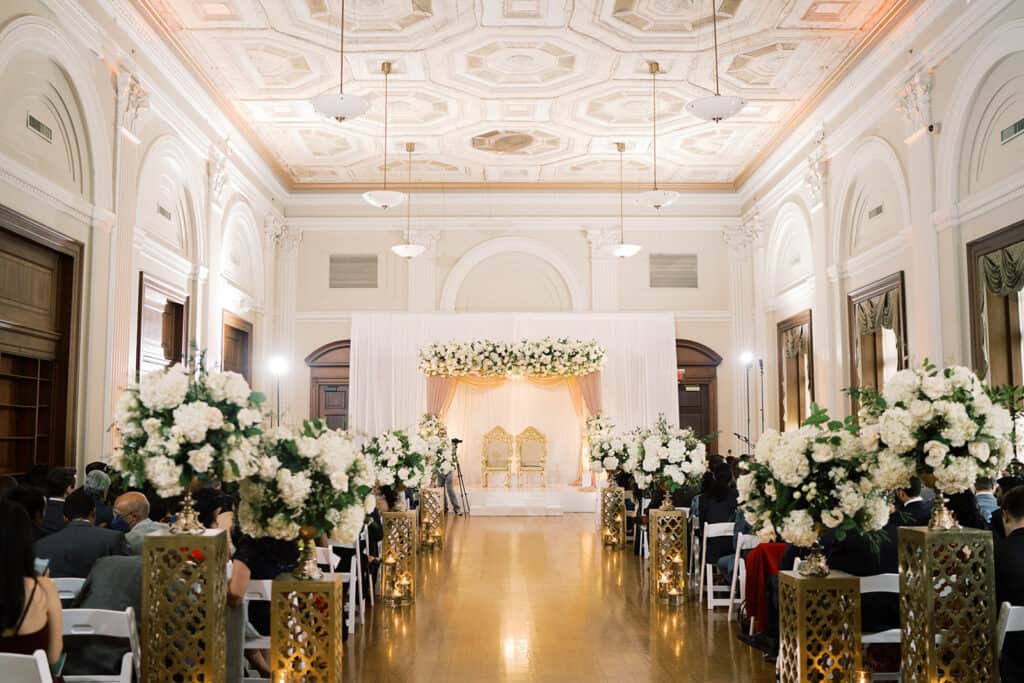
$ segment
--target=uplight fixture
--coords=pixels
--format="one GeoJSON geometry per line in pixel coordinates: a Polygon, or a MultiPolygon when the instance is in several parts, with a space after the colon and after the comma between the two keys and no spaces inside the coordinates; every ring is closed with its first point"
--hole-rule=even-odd
{"type": "Polygon", "coordinates": [[[738,113],[746,104],[746,100],[741,97],[721,95],[719,84],[719,63],[717,39],[717,14],[716,1],[712,0],[712,14],[714,49],[715,83],[715,91],[714,95],[698,98],[687,103],[686,108],[689,112],[701,119],[718,123],[738,113]]]}
{"type": "Polygon", "coordinates": [[[678,197],[678,193],[670,190],[662,190],[658,188],[657,177],[657,129],[656,124],[657,112],[656,89],[656,77],[660,69],[658,62],[652,61],[647,64],[651,75],[652,89],[652,151],[653,185],[652,189],[641,194],[639,198],[641,202],[657,210],[674,202],[678,197]]]}
{"type": "Polygon", "coordinates": [[[345,0],[341,0],[340,47],[339,92],[327,92],[313,98],[310,103],[320,115],[334,120],[340,123],[352,118],[363,115],[368,109],[369,104],[366,99],[358,95],[344,94],[344,42],[345,20],[345,0]]]}
{"type": "Polygon", "coordinates": [[[399,257],[411,260],[424,252],[426,247],[420,244],[415,244],[411,242],[411,201],[412,197],[411,193],[412,179],[412,153],[415,148],[415,143],[407,142],[405,146],[408,155],[407,166],[408,170],[407,185],[410,189],[406,203],[407,209],[405,237],[405,243],[392,246],[391,251],[399,257]]]}
{"type": "Polygon", "coordinates": [[[391,207],[401,204],[406,198],[405,193],[388,189],[388,167],[387,163],[388,147],[388,102],[389,98],[388,79],[392,69],[392,62],[386,61],[381,64],[381,70],[384,75],[384,159],[383,168],[384,178],[383,189],[368,191],[362,195],[363,199],[372,206],[386,210],[391,207]]]}
{"type": "Polygon", "coordinates": [[[614,246],[613,253],[616,257],[625,259],[634,256],[640,252],[642,248],[640,245],[626,243],[624,239],[624,187],[623,164],[623,155],[625,148],[625,143],[619,142],[615,143],[619,156],[619,214],[620,240],[618,244],[614,246]]]}

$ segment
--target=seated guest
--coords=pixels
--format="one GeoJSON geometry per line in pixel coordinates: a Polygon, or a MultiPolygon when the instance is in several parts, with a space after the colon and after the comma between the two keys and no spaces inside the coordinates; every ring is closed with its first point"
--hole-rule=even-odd
{"type": "Polygon", "coordinates": [[[15,478],[8,475],[0,475],[0,497],[4,496],[13,489],[18,486],[18,482],[15,478]]]}
{"type": "Polygon", "coordinates": [[[44,514],[44,518],[41,528],[43,535],[51,534],[63,528],[66,523],[63,508],[65,498],[75,489],[75,472],[73,468],[62,467],[53,469],[47,476],[47,485],[48,497],[44,514]]]}
{"type": "Polygon", "coordinates": [[[42,537],[41,525],[43,521],[46,504],[46,499],[38,490],[30,486],[20,485],[6,493],[6,499],[23,507],[28,514],[32,524],[34,537],[37,540],[42,537]]]}
{"type": "Polygon", "coordinates": [[[143,540],[145,536],[155,532],[169,529],[166,524],[152,521],[149,517],[150,511],[150,502],[141,492],[128,492],[120,496],[114,501],[113,510],[115,518],[111,528],[117,530],[125,532],[125,540],[132,554],[141,555],[143,547],[143,540]]]}
{"type": "MultiPolygon", "coordinates": [[[[142,619],[141,603],[143,562],[140,556],[110,556],[98,558],[83,587],[72,603],[71,608],[123,611],[129,607],[133,608],[137,621],[142,619]]],[[[123,655],[131,650],[130,642],[126,639],[94,635],[70,635],[65,640],[66,661],[62,672],[66,675],[117,675],[120,671],[120,666],[123,655]]]]}
{"type": "Polygon", "coordinates": [[[897,505],[897,512],[909,518],[906,523],[915,526],[926,526],[931,516],[932,505],[921,498],[922,484],[921,479],[915,476],[911,478],[909,486],[896,491],[897,505]]]}
{"type": "Polygon", "coordinates": [[[221,513],[223,502],[223,495],[218,489],[208,488],[202,488],[193,494],[193,506],[197,514],[200,523],[205,527],[209,529],[217,528],[218,519],[221,513]]]}
{"type": "MultiPolygon", "coordinates": [[[[996,602],[1000,605],[1004,602],[1019,606],[1024,605],[1024,582],[1020,581],[1024,573],[1024,487],[1019,486],[1004,493],[1002,500],[1003,519],[1007,537],[996,541],[994,557],[996,585],[996,602]]],[[[1014,632],[1006,635],[1000,658],[1000,670],[1003,681],[1024,681],[1024,633],[1014,632]]]]}
{"type": "MultiPolygon", "coordinates": [[[[727,581],[731,583],[734,570],[736,557],[735,550],[740,534],[749,534],[751,530],[751,526],[746,520],[744,513],[741,509],[737,509],[735,515],[734,521],[733,546],[733,552],[723,555],[718,559],[717,564],[718,571],[727,581]]],[[[749,551],[743,551],[741,558],[745,557],[749,551]]]]}
{"type": "Polygon", "coordinates": [[[113,517],[112,507],[107,502],[107,496],[111,483],[109,475],[101,469],[94,469],[86,474],[86,478],[83,488],[93,498],[96,508],[96,525],[105,528],[111,524],[113,517]]]}
{"type": "Polygon", "coordinates": [[[4,552],[0,568],[0,652],[29,655],[38,650],[44,651],[52,668],[59,665],[63,647],[61,602],[55,585],[48,577],[36,575],[35,567],[34,538],[32,524],[24,508],[7,500],[0,500],[0,547],[4,552]]]}
{"type": "Polygon", "coordinates": [[[956,521],[961,527],[985,530],[989,527],[978,505],[974,494],[969,491],[962,491],[949,496],[946,504],[956,521]]]}
{"type": "Polygon", "coordinates": [[[95,527],[95,505],[91,496],[82,489],[77,489],[64,500],[64,513],[68,522],[64,528],[39,540],[36,545],[36,555],[50,560],[50,574],[56,578],[71,577],[86,578],[97,559],[110,555],[128,555],[130,551],[121,532],[95,527]]]}
{"type": "Polygon", "coordinates": [[[991,521],[992,512],[998,508],[999,504],[994,494],[995,482],[991,477],[978,477],[975,483],[975,496],[976,502],[987,524],[991,521]]]}
{"type": "MultiPolygon", "coordinates": [[[[705,487],[700,499],[700,520],[702,524],[734,522],[738,503],[738,495],[729,465],[722,460],[712,471],[711,481],[705,480],[705,487]]],[[[732,554],[733,542],[731,537],[709,538],[706,553],[706,562],[713,565],[723,556],[732,554]]]]}
{"type": "Polygon", "coordinates": [[[998,478],[994,494],[1000,506],[992,514],[990,518],[990,526],[996,539],[1005,538],[1007,534],[1004,528],[1004,522],[1001,507],[1004,496],[1010,491],[1019,486],[1024,485],[1024,479],[1013,476],[998,478]]]}

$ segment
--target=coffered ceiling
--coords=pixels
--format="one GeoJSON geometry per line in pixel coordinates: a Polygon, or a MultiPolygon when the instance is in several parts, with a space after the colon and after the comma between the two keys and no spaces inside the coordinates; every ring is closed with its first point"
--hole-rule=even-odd
{"type": "Polygon", "coordinates": [[[651,89],[647,60],[660,62],[657,104],[659,180],[670,186],[720,188],[734,186],[887,27],[905,0],[347,0],[345,90],[368,98],[371,108],[365,116],[342,123],[321,119],[308,103],[312,97],[338,87],[339,0],[136,0],[138,7],[200,76],[289,185],[299,188],[359,188],[383,180],[383,79],[380,62],[392,60],[388,172],[393,181],[406,179],[405,142],[416,142],[412,168],[414,183],[478,186],[548,183],[562,186],[618,183],[616,141],[626,142],[626,182],[648,183],[651,175],[651,89]],[[711,1],[717,3],[722,93],[743,95],[750,103],[738,116],[716,125],[696,119],[684,110],[685,103],[713,91],[711,1]]]}

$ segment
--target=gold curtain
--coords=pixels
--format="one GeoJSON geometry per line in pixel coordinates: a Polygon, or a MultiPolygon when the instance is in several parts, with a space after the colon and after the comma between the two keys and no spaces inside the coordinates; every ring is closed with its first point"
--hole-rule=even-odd
{"type": "MultiPolygon", "coordinates": [[[[555,387],[561,384],[566,384],[574,410],[582,423],[588,413],[592,415],[599,414],[601,407],[600,373],[596,372],[581,377],[571,376],[560,376],[550,377],[528,376],[521,379],[536,386],[545,387],[555,387]]],[[[463,376],[427,376],[427,411],[444,420],[450,408],[459,384],[463,384],[476,388],[495,388],[510,380],[506,376],[494,376],[484,377],[472,375],[463,376]]]]}

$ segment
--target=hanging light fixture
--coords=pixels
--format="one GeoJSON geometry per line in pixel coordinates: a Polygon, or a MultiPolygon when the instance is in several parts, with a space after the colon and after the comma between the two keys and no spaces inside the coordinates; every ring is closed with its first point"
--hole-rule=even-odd
{"type": "Polygon", "coordinates": [[[392,62],[384,61],[381,66],[381,70],[384,75],[384,163],[383,167],[384,177],[383,189],[365,192],[362,196],[365,201],[371,205],[385,210],[393,206],[397,206],[406,199],[406,194],[398,191],[388,190],[388,167],[387,163],[388,147],[388,100],[389,96],[388,85],[388,78],[392,68],[392,62]]]}
{"type": "Polygon", "coordinates": [[[629,258],[640,252],[642,248],[641,245],[625,243],[624,238],[624,191],[623,168],[623,155],[625,148],[625,144],[617,141],[616,145],[619,155],[619,212],[620,234],[620,242],[612,250],[614,255],[619,258],[629,258]]]}
{"type": "Polygon", "coordinates": [[[402,258],[408,259],[412,259],[418,256],[424,252],[426,247],[420,244],[415,244],[411,242],[411,195],[412,173],[412,153],[416,147],[414,143],[408,142],[405,147],[408,154],[407,167],[408,165],[408,175],[407,184],[410,189],[406,203],[407,209],[405,239],[405,243],[392,246],[391,249],[393,253],[402,258]]]}
{"type": "Polygon", "coordinates": [[[366,99],[360,96],[351,94],[345,94],[343,89],[344,83],[344,43],[345,21],[345,0],[341,0],[340,49],[340,81],[338,93],[326,92],[312,99],[311,103],[315,110],[322,116],[333,119],[340,123],[348,119],[363,115],[367,110],[369,105],[366,99]]]}
{"type": "Polygon", "coordinates": [[[656,76],[659,72],[659,64],[655,61],[650,61],[648,66],[652,81],[652,125],[653,189],[640,194],[640,201],[655,209],[659,209],[670,204],[678,198],[678,193],[670,190],[659,190],[657,182],[657,132],[656,123],[657,113],[656,90],[656,76]]]}
{"type": "Polygon", "coordinates": [[[738,113],[746,104],[746,100],[737,96],[725,96],[720,94],[719,81],[719,64],[717,38],[717,15],[716,0],[712,0],[712,8],[715,78],[715,94],[693,100],[686,104],[686,108],[689,112],[701,119],[718,123],[738,113]]]}

